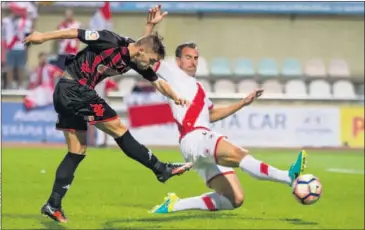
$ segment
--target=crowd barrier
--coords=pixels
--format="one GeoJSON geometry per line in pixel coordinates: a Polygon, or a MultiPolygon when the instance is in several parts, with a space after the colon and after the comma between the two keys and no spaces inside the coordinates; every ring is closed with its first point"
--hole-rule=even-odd
{"type": "MultiPolygon", "coordinates": [[[[173,13],[213,13],[217,12],[224,13],[240,13],[277,14],[327,14],[360,15],[364,14],[364,2],[191,2],[177,1],[175,2],[111,2],[111,10],[114,12],[145,12],[152,6],[158,4],[162,4],[164,9],[173,13]]],[[[101,6],[103,2],[96,2],[92,1],[86,2],[76,2],[54,1],[42,5],[50,5],[54,7],[62,6],[69,7],[88,7],[92,8],[101,6]]]]}
{"type": "MultiPolygon", "coordinates": [[[[167,2],[162,3],[165,10],[174,13],[214,13],[218,12],[223,13],[255,13],[268,14],[272,13],[279,14],[335,14],[358,15],[364,15],[364,5],[359,2],[283,2],[185,2],[181,1],[179,2],[167,2]]],[[[144,12],[148,9],[157,2],[119,2],[111,7],[114,12],[144,12]]]]}
{"type": "MultiPolygon", "coordinates": [[[[336,147],[347,146],[357,148],[364,148],[364,106],[358,106],[347,107],[325,106],[256,106],[252,105],[225,119],[212,124],[211,128],[225,135],[237,145],[249,147],[336,147]]],[[[57,143],[64,143],[63,133],[54,129],[57,116],[52,106],[26,111],[22,103],[14,102],[2,102],[2,141],[6,142],[57,143]]],[[[148,145],[171,146],[178,146],[179,133],[175,124],[166,124],[139,128],[131,128],[131,133],[144,144],[148,145]]],[[[115,146],[115,141],[110,137],[107,144],[115,146]]],[[[128,125],[128,120],[124,116],[122,120],[128,125]]]]}

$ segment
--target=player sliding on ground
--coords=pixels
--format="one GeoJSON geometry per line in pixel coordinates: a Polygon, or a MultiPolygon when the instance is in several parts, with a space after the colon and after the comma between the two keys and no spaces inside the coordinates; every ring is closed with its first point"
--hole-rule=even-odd
{"type": "Polygon", "coordinates": [[[153,213],[167,213],[185,210],[191,210],[196,209],[213,211],[214,210],[231,210],[240,207],[243,203],[244,199],[244,195],[242,187],[233,169],[238,167],[245,172],[258,179],[273,181],[288,185],[291,185],[296,178],[301,174],[305,167],[306,157],[305,151],[301,151],[295,163],[291,165],[288,171],[280,170],[254,158],[249,151],[238,146],[229,141],[226,137],[209,129],[211,123],[226,118],[244,107],[249,105],[264,92],[260,89],[255,90],[239,102],[222,108],[215,108],[212,103],[208,98],[201,84],[197,82],[195,76],[197,68],[199,55],[195,43],[186,43],[177,47],[176,52],[176,66],[168,65],[162,61],[155,64],[155,70],[157,74],[171,84],[178,93],[192,102],[190,106],[186,108],[177,107],[172,101],[169,102],[180,133],[180,149],[186,162],[193,162],[193,167],[206,183],[208,187],[215,191],[198,196],[181,199],[174,193],[170,193],[165,199],[164,203],[155,207],[150,211],[153,213]]]}
{"type": "MultiPolygon", "coordinates": [[[[106,30],[100,31],[95,31],[79,29],[68,29],[42,33],[36,32],[25,38],[24,44],[40,44],[49,40],[62,39],[73,39],[77,38],[88,46],[76,55],[70,55],[66,58],[64,74],[56,86],[53,97],[55,110],[58,114],[57,129],[63,130],[68,148],[68,152],[57,170],[52,192],[46,204],[42,207],[41,212],[59,222],[66,222],[67,220],[61,207],[61,203],[74,178],[74,173],[85,156],[87,142],[86,138],[87,122],[94,124],[99,129],[112,136],[125,154],[153,171],[159,181],[164,182],[173,176],[182,174],[191,167],[191,163],[177,164],[163,163],[148,149],[136,141],[125,126],[121,122],[115,111],[95,92],[94,87],[105,78],[122,74],[131,69],[136,71],[149,81],[163,94],[171,99],[177,106],[185,105],[187,101],[178,97],[164,80],[160,79],[150,67],[165,56],[165,48],[160,37],[156,34],[145,36],[135,41],[126,37],[122,37],[112,32],[106,30]]],[[[161,21],[165,14],[161,13],[158,8],[154,7],[148,18],[147,29],[152,29],[153,25],[161,21]]]]}

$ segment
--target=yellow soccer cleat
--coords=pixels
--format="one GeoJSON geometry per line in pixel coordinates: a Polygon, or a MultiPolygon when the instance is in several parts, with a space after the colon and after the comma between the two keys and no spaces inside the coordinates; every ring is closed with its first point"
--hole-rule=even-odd
{"type": "Polygon", "coordinates": [[[179,197],[174,193],[168,193],[166,197],[164,198],[164,202],[160,205],[156,205],[153,209],[149,211],[149,213],[153,213],[162,214],[173,212],[173,209],[175,204],[179,199],[179,197]]]}
{"type": "Polygon", "coordinates": [[[291,166],[289,170],[289,175],[291,179],[291,185],[297,177],[303,174],[304,169],[306,168],[307,160],[307,155],[305,150],[302,150],[299,154],[297,159],[296,162],[292,165],[291,166]]]}

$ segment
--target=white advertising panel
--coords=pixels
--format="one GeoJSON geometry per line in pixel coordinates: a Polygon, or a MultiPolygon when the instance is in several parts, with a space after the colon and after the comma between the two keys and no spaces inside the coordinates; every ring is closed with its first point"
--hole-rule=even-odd
{"type": "MultiPolygon", "coordinates": [[[[333,107],[299,107],[279,106],[275,107],[271,106],[252,106],[243,109],[235,114],[225,119],[212,124],[211,129],[226,136],[232,141],[238,145],[246,147],[338,147],[341,145],[339,123],[339,108],[333,107]]],[[[130,130],[134,137],[142,143],[146,145],[151,145],[174,146],[178,145],[179,134],[175,124],[168,124],[166,125],[158,125],[130,130]]],[[[115,145],[113,138],[109,140],[109,144],[115,145]]]]}

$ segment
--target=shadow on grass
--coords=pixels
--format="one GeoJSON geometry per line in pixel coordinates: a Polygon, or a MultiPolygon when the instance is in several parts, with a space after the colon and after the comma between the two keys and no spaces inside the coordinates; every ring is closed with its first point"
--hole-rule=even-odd
{"type": "MultiPolygon", "coordinates": [[[[49,218],[41,215],[36,215],[16,214],[2,214],[2,219],[3,229],[14,229],[14,227],[7,227],[5,223],[5,227],[4,225],[4,221],[6,224],[6,219],[10,218],[11,219],[29,219],[38,220],[40,224],[44,226],[45,229],[66,229],[66,226],[65,228],[64,224],[56,222],[49,218]]],[[[32,229],[33,226],[22,226],[24,227],[20,227],[17,229],[32,229]]],[[[39,229],[39,227],[34,226],[33,230],[34,229],[39,229]]]]}
{"type": "Polygon", "coordinates": [[[317,222],[307,221],[303,221],[302,219],[294,218],[283,218],[285,219],[281,219],[279,220],[290,222],[291,224],[298,225],[315,225],[319,224],[317,222]]]}
{"type": "Polygon", "coordinates": [[[294,218],[275,218],[253,217],[246,217],[233,213],[226,213],[208,212],[210,213],[188,214],[180,215],[175,213],[173,214],[157,215],[156,213],[153,217],[145,218],[134,218],[114,220],[105,222],[103,228],[106,229],[134,229],[138,228],[153,229],[166,228],[166,226],[162,226],[158,224],[161,224],[170,222],[183,221],[193,219],[199,220],[210,219],[212,220],[217,219],[224,219],[228,220],[233,219],[237,219],[249,221],[270,221],[274,222],[277,221],[288,222],[295,225],[317,225],[316,222],[303,221],[302,219],[294,218]],[[122,226],[125,225],[132,225],[134,226],[122,226]],[[149,227],[148,224],[154,225],[149,227]]]}
{"type": "MultiPolygon", "coordinates": [[[[171,214],[163,215],[153,215],[153,217],[143,218],[139,218],[121,219],[108,221],[103,224],[103,229],[162,229],[167,227],[162,224],[170,222],[183,221],[193,219],[199,220],[210,219],[212,220],[217,219],[224,219],[228,220],[233,219],[239,219],[245,221],[268,221],[275,222],[279,221],[284,222],[288,222],[294,225],[317,225],[316,222],[305,221],[301,219],[295,218],[276,218],[254,217],[246,217],[233,213],[219,213],[215,212],[203,213],[196,214],[200,211],[190,213],[189,215],[185,214],[184,215],[175,213],[171,214]],[[131,226],[122,226],[124,225],[133,225],[131,226]]],[[[67,229],[65,225],[54,221],[46,217],[39,215],[10,214],[9,214],[2,214],[2,222],[4,229],[15,229],[12,227],[4,226],[4,221],[6,224],[6,219],[29,219],[38,220],[40,224],[44,226],[45,229],[67,229]]],[[[33,226],[25,226],[18,229],[32,229],[33,226]]],[[[35,225],[33,229],[39,229],[35,225]]],[[[177,230],[179,228],[173,227],[177,230]]]]}

